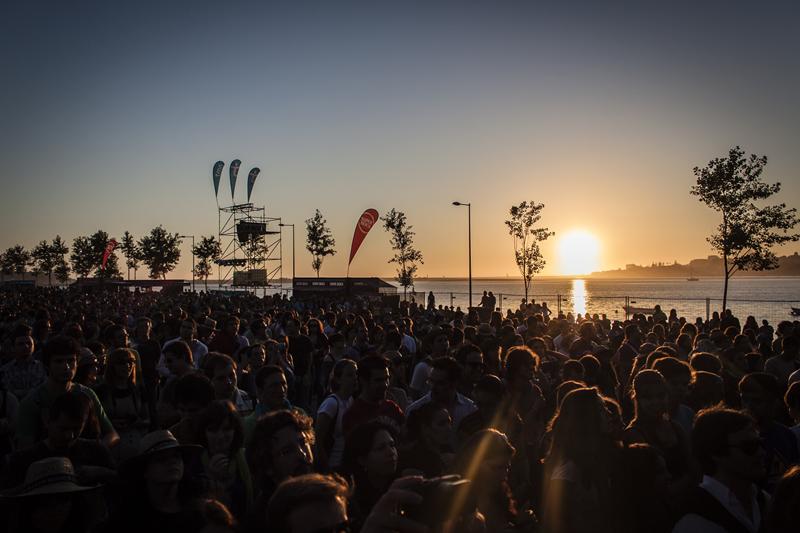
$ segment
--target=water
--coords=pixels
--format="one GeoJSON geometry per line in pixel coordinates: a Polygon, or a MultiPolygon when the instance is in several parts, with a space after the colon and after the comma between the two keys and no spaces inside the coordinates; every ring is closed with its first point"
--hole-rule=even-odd
{"type": "MultiPolygon", "coordinates": [[[[675,308],[680,316],[691,318],[706,317],[707,299],[709,312],[720,310],[722,304],[723,278],[705,278],[690,283],[683,279],[639,279],[625,280],[552,278],[532,281],[529,297],[539,302],[545,301],[554,312],[560,308],[565,313],[605,313],[611,318],[625,318],[623,307],[627,302],[636,307],[652,307],[659,303],[665,311],[675,308]]],[[[774,323],[792,318],[790,312],[792,307],[800,307],[800,278],[760,278],[742,276],[730,279],[727,305],[740,317],[751,315],[774,323]]],[[[433,290],[437,305],[451,305],[465,309],[468,304],[468,283],[466,279],[434,280],[418,279],[415,284],[417,302],[426,302],[427,292],[433,290]]],[[[524,293],[522,281],[513,279],[473,279],[473,305],[477,305],[484,290],[493,292],[502,310],[518,307],[524,293]]],[[[278,287],[266,289],[266,295],[282,290],[278,287]]],[[[285,292],[291,293],[289,281],[284,284],[285,292]]],[[[209,283],[209,289],[217,289],[216,283],[209,283]]],[[[197,284],[198,291],[203,288],[203,283],[197,284]]],[[[257,289],[257,294],[263,294],[263,289],[257,289]]]]}

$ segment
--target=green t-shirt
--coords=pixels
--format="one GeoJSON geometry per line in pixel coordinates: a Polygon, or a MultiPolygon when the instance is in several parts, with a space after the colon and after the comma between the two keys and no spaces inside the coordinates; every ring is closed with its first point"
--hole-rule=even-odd
{"type": "MultiPolygon", "coordinates": [[[[18,449],[26,449],[46,437],[46,424],[49,417],[49,409],[55,399],[51,394],[46,382],[29,392],[21,402],[19,408],[15,433],[18,449]]],[[[99,422],[101,434],[103,436],[115,430],[97,396],[93,390],[77,383],[72,383],[71,391],[77,391],[83,393],[91,400],[95,414],[99,422]]]]}

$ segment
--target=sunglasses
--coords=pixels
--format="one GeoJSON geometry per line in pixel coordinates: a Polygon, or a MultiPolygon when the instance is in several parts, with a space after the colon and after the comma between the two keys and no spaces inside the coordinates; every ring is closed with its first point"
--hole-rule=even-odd
{"type": "Polygon", "coordinates": [[[753,439],[744,441],[734,444],[729,444],[729,448],[736,448],[740,450],[747,455],[755,455],[758,451],[764,447],[764,439],[753,439]]]}

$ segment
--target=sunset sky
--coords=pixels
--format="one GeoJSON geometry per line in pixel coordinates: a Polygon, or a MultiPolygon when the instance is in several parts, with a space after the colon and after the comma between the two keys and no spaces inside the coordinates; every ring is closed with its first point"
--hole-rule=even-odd
{"type": "MultiPolygon", "coordinates": [[[[503,223],[511,205],[528,199],[546,204],[541,222],[557,234],[542,247],[548,261],[545,276],[571,272],[560,260],[559,238],[579,229],[597,238],[597,269],[613,269],[632,263],[686,261],[712,253],[706,240],[718,216],[689,194],[693,167],[725,154],[732,145],[770,157],[764,178],[784,184],[775,201],[800,208],[800,2],[330,2],[48,2],[11,0],[0,6],[0,186],[0,250],[20,242],[28,247],[59,234],[67,240],[102,229],[119,238],[126,229],[138,237],[159,223],[172,232],[209,236],[217,232],[217,209],[210,172],[215,160],[226,161],[219,201],[230,202],[226,164],[237,157],[243,161],[236,201],[244,201],[247,171],[255,165],[262,169],[252,199],[271,215],[297,225],[297,276],[313,274],[304,245],[303,221],[320,209],[333,230],[339,254],[324,261],[322,275],[344,275],[355,222],[365,208],[403,210],[416,231],[416,244],[423,254],[422,277],[467,275],[467,211],[451,205],[454,200],[472,203],[473,275],[479,276],[517,275],[511,239],[503,223]]],[[[376,225],[351,266],[351,275],[393,275],[387,234],[376,225]]],[[[189,240],[173,277],[190,277],[189,240]]],[[[291,275],[291,242],[286,235],[284,275],[291,275]]],[[[776,250],[781,256],[800,250],[798,243],[776,250]]]]}

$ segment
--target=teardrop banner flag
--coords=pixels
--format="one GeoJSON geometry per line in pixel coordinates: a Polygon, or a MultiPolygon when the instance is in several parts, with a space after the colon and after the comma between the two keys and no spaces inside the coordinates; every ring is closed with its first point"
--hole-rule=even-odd
{"type": "Polygon", "coordinates": [[[367,209],[361,216],[356,225],[353,237],[348,265],[349,266],[367,234],[378,220],[378,212],[374,209],[367,209]]]}
{"type": "Polygon", "coordinates": [[[213,167],[213,171],[212,175],[215,192],[215,197],[218,196],[219,185],[221,180],[221,176],[224,165],[224,161],[217,161],[213,167]]]}
{"type": "Polygon", "coordinates": [[[260,172],[260,168],[256,167],[250,170],[248,177],[247,188],[247,200],[249,203],[250,198],[256,179],[260,172]]]}
{"type": "Polygon", "coordinates": [[[236,182],[239,168],[241,164],[241,160],[236,159],[231,162],[229,169],[229,173],[232,199],[233,201],[236,182]]]}
{"type": "Polygon", "coordinates": [[[102,262],[101,266],[101,270],[105,270],[107,262],[109,257],[113,252],[117,245],[117,241],[112,238],[108,242],[103,254],[102,262]]]}

